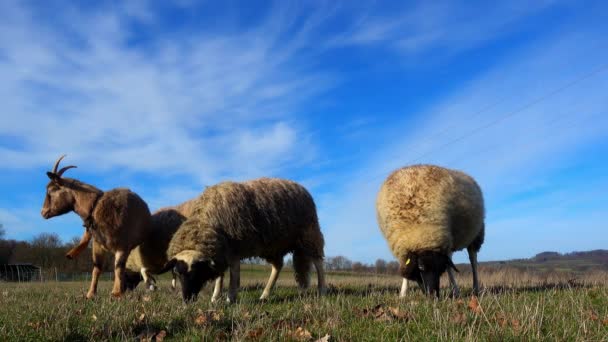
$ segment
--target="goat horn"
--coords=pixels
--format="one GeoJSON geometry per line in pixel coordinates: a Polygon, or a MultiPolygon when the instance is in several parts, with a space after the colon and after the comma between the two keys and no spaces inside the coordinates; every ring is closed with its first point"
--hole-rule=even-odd
{"type": "Polygon", "coordinates": [[[57,172],[57,174],[60,178],[64,172],[71,168],[77,168],[77,166],[69,165],[71,166],[68,166],[64,167],[57,172]]]}
{"type": "Polygon", "coordinates": [[[55,163],[53,168],[52,173],[57,173],[57,169],[61,160],[66,156],[65,154],[61,156],[55,163]]]}

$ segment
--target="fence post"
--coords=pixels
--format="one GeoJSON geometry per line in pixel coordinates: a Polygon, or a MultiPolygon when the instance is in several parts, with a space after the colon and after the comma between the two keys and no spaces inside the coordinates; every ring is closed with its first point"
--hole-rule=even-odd
{"type": "Polygon", "coordinates": [[[43,282],[43,279],[42,266],[39,268],[39,272],[40,282],[43,282]]]}
{"type": "Polygon", "coordinates": [[[57,269],[55,266],[54,271],[55,269],[55,274],[56,282],[58,282],[58,276],[57,269]]]}
{"type": "Polygon", "coordinates": [[[20,284],[21,280],[19,268],[19,265],[15,266],[17,267],[17,273],[18,281],[20,284]]]}

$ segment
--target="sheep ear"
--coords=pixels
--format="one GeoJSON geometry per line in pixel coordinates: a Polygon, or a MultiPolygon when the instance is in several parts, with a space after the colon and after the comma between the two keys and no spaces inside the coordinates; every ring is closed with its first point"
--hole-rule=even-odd
{"type": "Polygon", "coordinates": [[[176,258],[172,258],[174,259],[169,260],[164,266],[159,273],[161,274],[167,272],[175,267],[176,263],[177,263],[177,259],[176,258]]]}
{"type": "Polygon", "coordinates": [[[447,259],[448,267],[450,267],[456,271],[456,272],[460,272],[459,271],[456,267],[451,259],[451,258],[448,257],[447,259]]]}

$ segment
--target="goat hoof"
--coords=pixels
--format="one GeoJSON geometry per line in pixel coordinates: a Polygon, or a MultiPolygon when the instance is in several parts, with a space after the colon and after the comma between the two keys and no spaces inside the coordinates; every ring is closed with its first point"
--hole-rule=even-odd
{"type": "Polygon", "coordinates": [[[95,296],[95,294],[93,293],[87,293],[86,295],[86,299],[93,299],[95,296]]]}
{"type": "Polygon", "coordinates": [[[122,293],[120,292],[112,292],[111,295],[113,298],[120,299],[122,297],[122,293]]]}

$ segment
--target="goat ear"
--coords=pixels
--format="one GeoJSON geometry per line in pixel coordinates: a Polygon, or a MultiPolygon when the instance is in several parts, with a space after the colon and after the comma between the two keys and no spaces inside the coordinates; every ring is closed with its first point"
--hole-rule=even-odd
{"type": "Polygon", "coordinates": [[[46,173],[49,179],[55,183],[59,185],[62,185],[61,178],[58,174],[52,172],[48,172],[46,173]]]}
{"type": "Polygon", "coordinates": [[[448,257],[447,259],[448,267],[450,267],[456,271],[456,272],[460,272],[459,271],[456,267],[451,259],[451,258],[448,257]]]}

